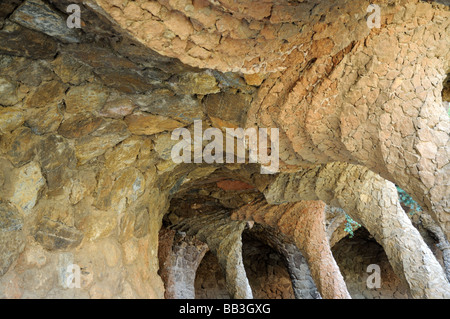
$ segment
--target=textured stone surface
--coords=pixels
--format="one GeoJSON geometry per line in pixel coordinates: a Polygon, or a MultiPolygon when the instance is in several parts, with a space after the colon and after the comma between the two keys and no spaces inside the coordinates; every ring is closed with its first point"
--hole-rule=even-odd
{"type": "MultiPolygon", "coordinates": [[[[232,218],[242,220],[251,220],[263,225],[272,227],[289,237],[303,253],[310,267],[312,277],[322,298],[333,299],[337,298],[342,299],[350,298],[347,288],[337,265],[333,257],[326,233],[324,220],[325,216],[324,212],[325,206],[323,202],[301,201],[295,204],[269,205],[262,203],[244,206],[233,213],[232,218]]],[[[304,288],[303,295],[309,295],[309,298],[315,297],[314,292],[304,288]]]]}
{"type": "Polygon", "coordinates": [[[153,135],[160,132],[169,131],[175,130],[176,128],[183,127],[183,124],[179,122],[166,117],[161,116],[157,115],[137,114],[133,114],[125,118],[125,122],[127,125],[130,132],[137,135],[153,135]]]}
{"type": "Polygon", "coordinates": [[[2,276],[6,273],[13,262],[17,259],[19,255],[25,247],[25,235],[23,231],[23,218],[17,209],[13,206],[4,202],[0,202],[0,258],[0,276],[2,276]]]}
{"type": "Polygon", "coordinates": [[[176,225],[176,229],[181,232],[186,232],[187,235],[191,236],[195,235],[195,237],[202,241],[207,243],[209,248],[217,257],[225,275],[227,289],[232,297],[236,299],[248,299],[253,297],[251,289],[245,271],[242,258],[242,248],[241,235],[246,226],[246,222],[234,221],[230,220],[228,213],[224,212],[220,212],[215,214],[185,220],[176,225]]]}
{"type": "MultiPolygon", "coordinates": [[[[244,268],[240,263],[241,225],[237,221],[218,223],[213,212],[245,207],[266,226],[260,239],[277,251],[277,258],[289,265],[253,296],[292,296],[286,288],[290,284],[296,297],[307,298],[347,296],[345,286],[328,248],[346,236],[344,211],[363,225],[383,248],[397,279],[392,276],[393,288],[399,281],[414,298],[441,298],[448,295],[448,267],[449,205],[449,134],[448,99],[449,39],[448,34],[449,8],[437,3],[416,0],[378,1],[382,14],[381,28],[367,28],[367,1],[209,1],[3,0],[0,9],[0,200],[12,203],[20,213],[23,236],[27,238],[24,252],[21,244],[7,251],[12,266],[0,279],[0,298],[164,298],[164,285],[159,274],[158,233],[161,228],[197,216],[214,216],[204,222],[210,240],[209,245],[218,251],[219,264],[225,267],[231,295],[250,296],[247,283],[255,283],[254,278],[234,270],[244,268]],[[184,126],[191,131],[194,119],[201,119],[206,127],[280,128],[280,177],[259,175],[259,165],[237,164],[210,165],[174,164],[169,153],[176,142],[170,139],[171,130],[184,126]],[[405,189],[435,221],[409,221],[397,201],[395,188],[383,177],[405,189]],[[82,266],[82,288],[73,290],[63,287],[64,271],[71,262],[82,266]],[[68,4],[78,4],[82,10],[82,30],[68,29],[65,24],[68,4]],[[297,247],[283,242],[271,232],[275,229],[292,237],[297,247]],[[319,202],[301,209],[302,200],[320,200],[328,205],[319,202]],[[34,239],[38,228],[40,232],[42,244],[34,239]],[[265,209],[254,212],[261,202],[265,209]],[[280,293],[269,293],[269,285],[280,293]],[[278,210],[269,205],[281,204],[278,210]]],[[[361,251],[354,255],[359,264],[342,274],[361,270],[361,251]]]]}
{"type": "Polygon", "coordinates": [[[67,28],[66,21],[63,16],[58,14],[42,1],[38,0],[26,0],[20,7],[16,9],[11,17],[11,20],[28,28],[36,30],[66,42],[79,42],[75,29],[67,28]]]}
{"type": "Polygon", "coordinates": [[[34,237],[43,247],[49,250],[68,249],[74,248],[78,246],[81,242],[83,238],[83,234],[75,228],[67,226],[59,222],[47,219],[42,219],[37,227],[37,230],[34,237]]]}
{"type": "Polygon", "coordinates": [[[38,199],[39,193],[41,189],[45,184],[45,179],[42,175],[41,170],[38,164],[34,162],[32,162],[16,170],[15,171],[12,178],[14,182],[14,190],[10,198],[9,197],[10,201],[22,209],[25,213],[29,214],[31,210],[35,205],[38,199]]]}
{"type": "Polygon", "coordinates": [[[304,170],[296,174],[281,174],[277,179],[267,190],[265,195],[269,203],[283,203],[289,201],[298,201],[299,199],[322,200],[329,204],[341,207],[372,234],[379,244],[383,246],[395,272],[408,283],[412,296],[416,298],[447,298],[450,287],[442,268],[431,251],[424,242],[422,237],[401,208],[395,186],[367,169],[362,169],[358,166],[344,163],[333,163],[309,170],[304,170]],[[427,267],[427,272],[421,271],[422,267],[427,267]]]}
{"type": "Polygon", "coordinates": [[[33,58],[50,59],[54,57],[57,51],[57,42],[49,36],[22,27],[16,24],[8,23],[0,32],[0,52],[4,54],[8,54],[33,58]]]}

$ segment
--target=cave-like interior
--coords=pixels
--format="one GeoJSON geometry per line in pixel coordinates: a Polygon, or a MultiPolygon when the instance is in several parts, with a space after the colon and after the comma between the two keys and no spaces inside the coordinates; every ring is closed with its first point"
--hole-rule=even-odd
{"type": "Polygon", "coordinates": [[[337,0],[2,0],[0,7],[0,299],[26,298],[308,299],[450,298],[450,7],[448,1],[393,0],[355,1],[337,0]]]}

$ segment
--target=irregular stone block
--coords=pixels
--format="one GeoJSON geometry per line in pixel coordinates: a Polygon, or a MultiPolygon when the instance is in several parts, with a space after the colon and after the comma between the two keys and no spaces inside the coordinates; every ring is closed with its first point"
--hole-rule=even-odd
{"type": "Polygon", "coordinates": [[[8,133],[13,130],[22,125],[25,120],[24,112],[22,110],[14,108],[1,108],[0,106],[0,134],[4,134],[8,133]]]}
{"type": "Polygon", "coordinates": [[[94,132],[87,136],[85,136],[76,140],[75,151],[77,158],[80,164],[83,164],[94,158],[103,154],[109,149],[116,145],[130,136],[125,124],[121,121],[112,121],[110,122],[106,122],[94,132]]]}
{"type": "Polygon", "coordinates": [[[189,94],[191,95],[196,94],[203,95],[212,94],[220,92],[216,78],[212,75],[204,72],[202,73],[186,73],[176,77],[172,80],[170,84],[176,93],[181,94],[189,94]]]}
{"type": "Polygon", "coordinates": [[[25,213],[30,213],[31,210],[35,205],[38,199],[39,193],[42,187],[45,185],[46,181],[41,172],[39,165],[35,162],[32,162],[14,171],[13,180],[14,186],[14,191],[10,199],[11,202],[22,208],[25,213]]]}
{"type": "Polygon", "coordinates": [[[124,118],[130,132],[137,135],[151,135],[165,131],[171,131],[177,128],[181,128],[185,125],[182,123],[166,117],[157,115],[145,114],[134,114],[124,118]]]}
{"type": "Polygon", "coordinates": [[[66,112],[70,113],[91,112],[100,110],[102,108],[108,97],[108,90],[102,86],[96,83],[90,83],[85,85],[75,87],[71,87],[67,93],[65,98],[66,108],[66,112]]]}
{"type": "Polygon", "coordinates": [[[247,94],[237,93],[239,94],[227,93],[220,93],[218,94],[214,94],[208,95],[205,99],[205,104],[207,113],[214,123],[214,119],[218,119],[217,123],[224,123],[224,127],[243,127],[247,111],[249,108],[252,101],[252,96],[247,94]]]}
{"type": "Polygon", "coordinates": [[[142,208],[136,212],[136,218],[134,226],[134,234],[136,238],[141,238],[147,235],[149,231],[150,219],[149,213],[147,209],[146,208],[142,208]]]}
{"type": "Polygon", "coordinates": [[[122,70],[114,68],[96,70],[96,72],[100,77],[103,82],[108,86],[116,89],[121,92],[131,94],[138,92],[141,93],[149,91],[155,87],[155,81],[143,76],[137,72],[130,70],[122,70]]]}
{"type": "Polygon", "coordinates": [[[52,67],[53,71],[57,74],[63,83],[67,83],[75,85],[80,85],[82,82],[90,80],[93,76],[92,69],[88,66],[82,63],[75,59],[74,60],[70,54],[61,53],[55,60],[51,62],[52,67]]]}
{"type": "Polygon", "coordinates": [[[15,22],[27,28],[35,30],[56,38],[64,42],[75,43],[79,42],[78,33],[75,29],[72,29],[67,26],[66,18],[56,12],[42,1],[38,0],[30,0],[24,2],[19,8],[15,10],[10,19],[15,22]]]}
{"type": "Polygon", "coordinates": [[[32,108],[41,108],[50,105],[55,105],[62,102],[67,87],[68,86],[58,81],[48,81],[50,82],[43,83],[35,90],[25,102],[25,106],[32,108]]]}
{"type": "Polygon", "coordinates": [[[1,77],[0,80],[0,105],[7,106],[11,106],[19,102],[21,98],[18,93],[17,87],[18,88],[17,84],[13,82],[8,80],[7,78],[1,77]]]}
{"type": "Polygon", "coordinates": [[[27,57],[37,59],[51,59],[56,55],[57,49],[57,43],[50,37],[38,32],[24,28],[16,24],[6,23],[2,30],[0,32],[0,53],[10,55],[27,57]]]}
{"type": "Polygon", "coordinates": [[[108,237],[117,227],[117,213],[113,212],[93,210],[89,212],[83,217],[81,219],[77,224],[77,227],[83,231],[85,238],[92,241],[97,239],[104,238],[108,237]]]}
{"type": "Polygon", "coordinates": [[[56,135],[49,135],[44,139],[40,142],[37,148],[42,170],[46,173],[61,167],[68,167],[75,162],[75,158],[74,151],[66,140],[60,136],[56,135]]]}
{"type": "Polygon", "coordinates": [[[16,129],[13,133],[5,138],[1,142],[1,146],[4,151],[6,151],[6,156],[11,162],[14,166],[19,167],[30,162],[35,154],[36,142],[36,136],[32,134],[30,129],[26,127],[21,127],[16,129]]]}
{"type": "Polygon", "coordinates": [[[25,236],[23,232],[23,219],[18,210],[12,205],[4,202],[0,202],[0,276],[4,275],[12,264],[18,257],[25,247],[25,236]]]}
{"type": "Polygon", "coordinates": [[[154,114],[169,117],[185,123],[192,123],[197,119],[199,120],[203,118],[203,112],[201,104],[198,99],[195,98],[190,95],[176,95],[171,90],[165,89],[158,89],[145,96],[139,98],[137,101],[140,110],[154,114]]]}
{"type": "Polygon", "coordinates": [[[118,171],[127,167],[130,167],[136,160],[142,145],[144,147],[144,141],[142,137],[136,136],[132,136],[125,140],[112,150],[108,150],[105,154],[105,167],[112,171],[118,171]]]}
{"type": "Polygon", "coordinates": [[[104,48],[98,47],[93,47],[92,45],[84,44],[78,45],[70,45],[66,47],[66,52],[72,56],[76,59],[82,62],[86,63],[92,67],[98,69],[138,69],[137,65],[125,58],[119,56],[115,54],[110,50],[104,48]]]}
{"type": "Polygon", "coordinates": [[[107,102],[103,108],[100,112],[100,115],[105,117],[116,118],[122,118],[126,116],[131,114],[136,107],[136,106],[132,100],[128,98],[121,98],[107,102]]]}
{"type": "Polygon", "coordinates": [[[34,109],[31,116],[26,122],[31,129],[34,134],[41,135],[52,132],[55,132],[58,128],[60,124],[63,119],[63,116],[59,109],[58,105],[51,105],[42,109],[34,109]]]}
{"type": "Polygon", "coordinates": [[[58,222],[45,218],[44,218],[38,223],[37,230],[34,236],[35,240],[41,244],[45,248],[49,250],[70,249],[77,247],[81,242],[83,238],[83,233],[76,229],[77,228],[67,226],[62,223],[58,222]]]}
{"type": "Polygon", "coordinates": [[[87,115],[81,114],[74,117],[64,121],[58,129],[58,133],[67,138],[78,138],[89,134],[99,128],[103,121],[103,119],[98,117],[89,116],[87,115]]]}

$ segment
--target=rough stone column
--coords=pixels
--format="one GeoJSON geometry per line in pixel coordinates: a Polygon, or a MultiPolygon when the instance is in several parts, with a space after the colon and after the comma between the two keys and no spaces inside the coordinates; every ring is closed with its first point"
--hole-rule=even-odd
{"type": "Polygon", "coordinates": [[[243,207],[233,213],[233,218],[248,220],[253,220],[258,223],[270,226],[280,230],[284,234],[293,239],[297,246],[303,253],[307,261],[310,268],[312,277],[322,297],[328,299],[347,298],[351,298],[337,264],[334,260],[328,240],[325,228],[325,203],[317,201],[304,201],[296,203],[290,204],[273,205],[262,203],[251,204],[243,207]]]}
{"type": "Polygon", "coordinates": [[[320,199],[333,206],[341,207],[354,219],[363,225],[383,247],[395,272],[408,283],[413,298],[437,298],[450,297],[450,286],[440,265],[416,229],[406,215],[400,205],[395,186],[368,169],[360,166],[343,163],[333,163],[294,174],[281,174],[274,183],[270,185],[265,193],[268,202],[275,204],[298,201],[304,199],[320,199]]]}
{"type": "Polygon", "coordinates": [[[185,232],[187,236],[194,236],[199,240],[206,243],[211,251],[217,256],[220,265],[225,275],[227,289],[232,298],[239,299],[252,299],[253,297],[251,288],[246,275],[242,257],[242,241],[241,237],[242,233],[246,227],[247,223],[240,221],[232,221],[227,212],[219,212],[186,219],[175,225],[174,229],[180,232],[185,232]]]}
{"type": "Polygon", "coordinates": [[[265,243],[282,255],[285,261],[292,283],[294,294],[297,299],[321,299],[320,293],[318,291],[311,274],[307,259],[302,254],[298,247],[294,244],[292,239],[271,227],[258,224],[252,227],[249,231],[250,235],[265,243]]]}
{"type": "Polygon", "coordinates": [[[196,272],[199,265],[205,254],[208,250],[208,246],[204,243],[197,240],[195,238],[183,236],[169,231],[163,234],[161,239],[168,239],[168,236],[176,237],[170,243],[174,242],[165,254],[164,260],[160,261],[162,263],[161,272],[161,276],[165,283],[165,299],[195,299],[195,285],[196,272]]]}
{"type": "Polygon", "coordinates": [[[438,242],[436,246],[442,251],[442,256],[444,265],[444,269],[446,274],[447,279],[450,281],[450,243],[446,238],[442,230],[431,218],[431,217],[425,214],[421,214],[419,218],[423,227],[428,231],[432,233],[436,238],[438,242]]]}

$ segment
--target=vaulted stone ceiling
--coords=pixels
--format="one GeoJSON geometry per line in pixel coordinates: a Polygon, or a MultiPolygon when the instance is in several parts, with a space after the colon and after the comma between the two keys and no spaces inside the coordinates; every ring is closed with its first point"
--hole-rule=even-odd
{"type": "MultiPolygon", "coordinates": [[[[244,221],[254,221],[294,242],[308,263],[316,288],[323,298],[344,298],[351,297],[331,253],[330,239],[343,237],[337,230],[346,220],[338,218],[340,226],[325,228],[327,208],[340,207],[368,230],[382,246],[395,273],[415,298],[449,298],[450,174],[450,122],[448,113],[450,60],[450,12],[447,1],[374,1],[381,9],[381,28],[367,27],[369,1],[307,1],[108,0],[6,0],[0,7],[0,244],[0,297],[17,297],[163,297],[165,288],[158,271],[163,242],[157,240],[160,227],[189,226],[190,219],[224,210],[240,222],[226,219],[223,240],[233,233],[232,253],[237,253],[244,221]],[[261,175],[259,164],[176,164],[171,160],[172,131],[183,126],[192,131],[194,120],[202,120],[203,128],[280,128],[280,175],[261,175]],[[447,274],[401,207],[394,183],[409,193],[424,208],[423,216],[441,246],[447,274]],[[74,290],[64,288],[64,271],[72,262],[82,267],[82,289],[74,290]],[[81,6],[81,29],[69,29],[66,23],[70,3],[81,6]],[[315,241],[305,240],[310,231],[315,241]]],[[[232,285],[233,294],[240,297],[250,296],[247,286],[232,285]]],[[[220,264],[229,271],[238,259],[222,259],[220,264]]],[[[212,252],[217,250],[212,238],[202,238],[212,252]]],[[[238,282],[245,282],[240,271],[232,274],[238,282]]]]}

